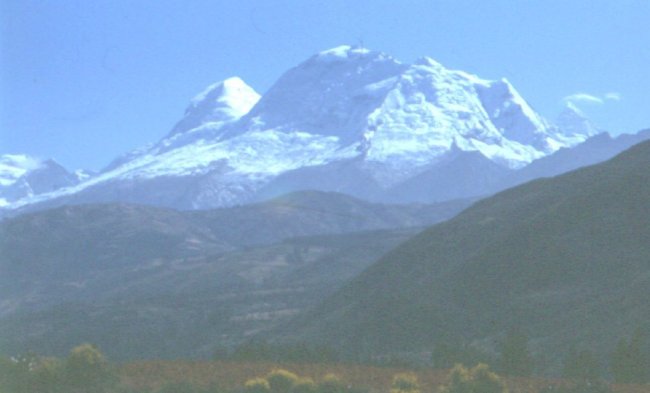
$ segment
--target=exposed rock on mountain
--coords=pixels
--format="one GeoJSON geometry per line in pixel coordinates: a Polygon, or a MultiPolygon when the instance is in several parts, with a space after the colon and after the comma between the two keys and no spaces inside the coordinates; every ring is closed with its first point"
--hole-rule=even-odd
{"type": "Polygon", "coordinates": [[[387,54],[357,47],[341,46],[315,55],[287,71],[262,98],[239,78],[231,78],[209,87],[192,101],[185,114],[168,135],[156,144],[130,153],[113,162],[104,172],[77,186],[20,201],[15,206],[57,199],[53,204],[122,201],[189,209],[236,205],[258,200],[288,191],[311,189],[345,192],[372,200],[387,200],[428,201],[459,197],[472,197],[484,194],[499,166],[505,171],[522,167],[563,147],[575,146],[592,135],[593,130],[569,115],[565,116],[567,128],[553,126],[536,113],[507,80],[485,80],[465,72],[450,70],[427,57],[410,64],[402,63],[387,54]],[[479,159],[479,154],[488,162],[487,174],[480,171],[461,172],[463,166],[475,168],[475,164],[458,162],[451,168],[446,163],[466,157],[471,161],[479,159]],[[452,184],[452,192],[423,180],[458,178],[462,185],[452,184]]]}

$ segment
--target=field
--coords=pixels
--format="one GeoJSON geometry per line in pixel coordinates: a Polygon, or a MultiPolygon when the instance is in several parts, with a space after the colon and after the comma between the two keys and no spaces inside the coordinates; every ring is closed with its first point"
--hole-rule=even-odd
{"type": "MultiPolygon", "coordinates": [[[[304,377],[309,377],[317,381],[322,379],[326,374],[335,374],[349,386],[367,388],[372,392],[388,392],[394,374],[407,372],[417,374],[423,393],[436,392],[438,387],[447,382],[449,370],[413,369],[379,367],[345,364],[284,364],[260,362],[241,362],[227,361],[205,362],[173,361],[148,361],[124,364],[120,368],[120,376],[124,384],[135,389],[156,389],[168,383],[176,383],[186,381],[196,386],[205,387],[215,384],[225,390],[241,388],[248,379],[264,376],[274,369],[284,369],[304,377]]],[[[545,386],[566,383],[560,380],[555,380],[536,378],[505,378],[511,393],[536,393],[545,386]]],[[[618,393],[650,393],[650,385],[613,385],[613,392],[618,393]]]]}

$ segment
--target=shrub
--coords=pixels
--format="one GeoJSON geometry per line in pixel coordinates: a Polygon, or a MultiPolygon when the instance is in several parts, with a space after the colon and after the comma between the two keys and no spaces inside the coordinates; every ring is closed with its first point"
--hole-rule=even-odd
{"type": "Polygon", "coordinates": [[[266,379],[269,385],[271,392],[276,393],[288,393],[293,387],[299,379],[297,375],[286,370],[278,369],[272,371],[267,375],[266,379]]]}
{"type": "Polygon", "coordinates": [[[269,393],[271,389],[269,384],[267,380],[263,378],[257,378],[246,381],[244,387],[244,393],[269,393]]]}
{"type": "Polygon", "coordinates": [[[310,378],[300,378],[294,385],[291,391],[293,393],[316,393],[317,389],[316,383],[310,378]]]}
{"type": "Polygon", "coordinates": [[[341,393],[345,391],[345,386],[338,376],[331,374],[327,374],[323,379],[318,385],[318,393],[341,393]]]}
{"type": "Polygon", "coordinates": [[[89,344],[83,344],[72,349],[66,361],[65,370],[65,375],[67,384],[72,391],[81,391],[85,393],[92,392],[104,392],[116,381],[105,358],[101,352],[95,347],[89,344]]]}
{"type": "Polygon", "coordinates": [[[443,386],[440,390],[441,393],[456,393],[464,391],[460,388],[469,386],[471,381],[468,369],[461,365],[456,365],[452,370],[450,376],[450,381],[448,385],[443,386]]]}
{"type": "Polygon", "coordinates": [[[390,393],[420,393],[420,388],[417,377],[416,375],[409,373],[404,373],[400,374],[396,374],[393,378],[390,393]]]}
{"type": "Polygon", "coordinates": [[[64,366],[63,362],[55,358],[40,358],[37,364],[33,371],[33,382],[35,390],[41,393],[54,393],[63,391],[62,387],[64,379],[64,366]]]}
{"type": "Polygon", "coordinates": [[[509,392],[499,376],[489,370],[488,366],[484,364],[480,364],[469,370],[461,365],[456,365],[451,373],[450,382],[440,388],[440,393],[505,393],[509,392]]]}
{"type": "Polygon", "coordinates": [[[506,393],[507,389],[500,377],[496,374],[490,371],[488,366],[484,364],[480,364],[470,370],[470,377],[473,381],[474,389],[475,393],[506,393]]]}
{"type": "Polygon", "coordinates": [[[25,357],[9,358],[4,358],[0,358],[0,387],[9,392],[26,392],[30,388],[29,371],[31,362],[25,360],[25,357]]]}

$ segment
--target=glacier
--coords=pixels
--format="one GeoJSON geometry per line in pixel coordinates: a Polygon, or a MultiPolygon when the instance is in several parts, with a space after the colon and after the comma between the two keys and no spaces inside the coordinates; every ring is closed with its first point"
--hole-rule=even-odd
{"type": "Polygon", "coordinates": [[[34,197],[40,194],[45,194],[80,183],[82,180],[90,178],[91,174],[85,171],[68,172],[65,168],[52,159],[42,159],[24,154],[5,154],[0,156],[0,207],[10,207],[14,204],[34,197]]]}
{"type": "MultiPolygon", "coordinates": [[[[281,192],[312,188],[345,192],[380,201],[387,195],[399,193],[399,185],[419,177],[438,179],[430,174],[443,169],[453,154],[455,162],[469,156],[473,162],[485,160],[493,172],[499,168],[506,170],[518,169],[561,148],[572,147],[586,140],[594,131],[569,115],[564,128],[552,124],[536,113],[507,80],[485,80],[467,72],[448,69],[431,58],[425,57],[406,65],[386,53],[353,46],[340,46],[316,54],[284,73],[266,93],[261,95],[239,78],[232,77],[211,85],[191,100],[182,119],[159,141],[121,156],[100,173],[77,184],[37,195],[28,195],[7,205],[13,208],[53,200],[81,202],[124,201],[191,209],[227,206],[252,202],[281,192]],[[365,189],[356,192],[355,184],[365,189]]],[[[471,176],[481,176],[481,165],[473,164],[471,176]]],[[[427,199],[421,191],[417,200],[427,199]]],[[[465,176],[455,168],[456,176],[465,176]]],[[[436,189],[428,184],[426,190],[436,189]]]]}

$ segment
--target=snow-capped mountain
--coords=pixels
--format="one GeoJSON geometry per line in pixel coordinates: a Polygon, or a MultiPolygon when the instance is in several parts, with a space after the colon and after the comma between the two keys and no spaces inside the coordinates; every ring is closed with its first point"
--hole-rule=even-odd
{"type": "Polygon", "coordinates": [[[7,187],[14,183],[19,178],[29,171],[38,168],[40,165],[40,160],[34,158],[26,155],[14,154],[6,154],[0,156],[0,187],[7,187]]]}
{"type": "Polygon", "coordinates": [[[193,142],[199,139],[216,139],[219,135],[219,131],[227,124],[237,120],[250,111],[260,98],[259,94],[238,77],[232,77],[221,82],[211,85],[198,95],[192,99],[185,112],[185,116],[176,124],[172,130],[159,144],[159,148],[166,150],[193,142]]]}
{"type": "Polygon", "coordinates": [[[454,142],[465,151],[477,150],[489,158],[509,167],[519,167],[568,143],[565,136],[549,125],[533,111],[506,80],[487,81],[463,72],[448,70],[431,59],[424,58],[411,65],[404,64],[383,53],[344,46],[320,53],[284,74],[236,128],[240,132],[281,132],[285,134],[305,133],[311,136],[328,137],[341,149],[348,148],[343,155],[355,156],[362,152],[365,161],[383,163],[399,167],[419,167],[428,164],[449,150],[454,142]]]}
{"type": "Polygon", "coordinates": [[[555,125],[563,131],[565,135],[572,137],[577,136],[582,139],[585,136],[591,137],[603,132],[605,132],[597,128],[593,123],[581,110],[571,103],[569,102],[564,110],[560,114],[555,121],[555,125]]]}
{"type": "MultiPolygon", "coordinates": [[[[485,80],[466,72],[450,70],[427,57],[407,65],[384,53],[356,47],[341,46],[315,55],[287,71],[262,98],[239,78],[230,78],[211,86],[192,100],[183,117],[160,142],[119,157],[102,173],[78,185],[43,195],[23,199],[18,205],[64,197],[73,202],[111,201],[115,200],[187,208],[203,208],[239,204],[289,191],[312,188],[343,192],[381,201],[388,195],[399,194],[400,185],[425,173],[424,179],[448,178],[452,175],[431,174],[451,166],[442,164],[454,158],[454,176],[463,176],[457,172],[464,152],[474,161],[486,160],[490,165],[468,165],[476,170],[471,176],[484,176],[481,167],[495,174],[493,166],[505,170],[520,168],[563,147],[573,146],[585,140],[592,132],[573,127],[566,129],[552,125],[535,112],[507,80],[485,80]]],[[[430,194],[419,190],[417,199],[402,194],[400,200],[420,200],[430,194]]],[[[475,196],[483,192],[469,188],[464,196],[475,196]]],[[[411,180],[408,189],[418,188],[411,180]]],[[[436,185],[423,184],[428,191],[436,185]]]]}
{"type": "Polygon", "coordinates": [[[0,207],[22,199],[32,197],[36,195],[49,193],[65,187],[76,185],[81,181],[89,178],[90,174],[84,171],[78,171],[73,174],[69,172],[59,164],[51,159],[43,160],[23,154],[5,154],[0,157],[0,207]]]}

